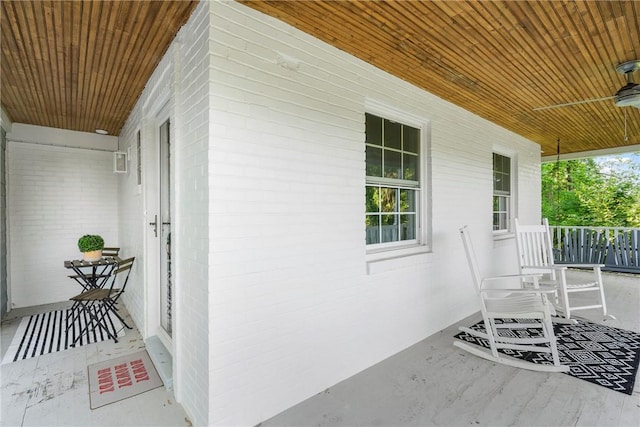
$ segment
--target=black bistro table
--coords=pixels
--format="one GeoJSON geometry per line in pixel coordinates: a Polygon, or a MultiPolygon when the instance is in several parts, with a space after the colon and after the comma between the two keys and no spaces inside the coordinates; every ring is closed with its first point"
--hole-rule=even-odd
{"type": "Polygon", "coordinates": [[[68,276],[77,282],[86,290],[102,288],[106,283],[118,261],[118,257],[104,257],[96,261],[74,260],[64,261],[65,268],[73,270],[75,274],[68,276]]]}

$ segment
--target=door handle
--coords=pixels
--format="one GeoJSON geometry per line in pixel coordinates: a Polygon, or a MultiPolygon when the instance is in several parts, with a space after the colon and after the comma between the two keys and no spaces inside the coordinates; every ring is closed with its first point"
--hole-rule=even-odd
{"type": "Polygon", "coordinates": [[[150,226],[153,226],[154,235],[157,239],[157,225],[158,227],[157,215],[154,216],[154,221],[149,223],[150,226]]]}

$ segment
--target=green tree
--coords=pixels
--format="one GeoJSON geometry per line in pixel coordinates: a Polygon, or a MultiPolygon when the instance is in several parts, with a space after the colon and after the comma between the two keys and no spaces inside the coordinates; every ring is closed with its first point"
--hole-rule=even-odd
{"type": "Polygon", "coordinates": [[[548,219],[552,225],[583,226],[640,227],[640,155],[599,159],[587,159],[563,161],[542,164],[542,215],[548,219]]]}

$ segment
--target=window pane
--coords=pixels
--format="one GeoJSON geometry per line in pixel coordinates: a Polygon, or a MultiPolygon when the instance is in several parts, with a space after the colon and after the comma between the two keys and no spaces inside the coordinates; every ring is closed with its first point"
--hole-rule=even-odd
{"type": "Polygon", "coordinates": [[[415,195],[416,191],[412,190],[402,189],[400,192],[400,212],[416,212],[415,195]]]}
{"type": "Polygon", "coordinates": [[[366,206],[365,222],[366,226],[366,242],[370,245],[382,244],[407,240],[418,240],[419,209],[421,162],[420,156],[421,130],[407,125],[367,113],[365,117],[366,123],[366,176],[367,180],[365,200],[366,206]]]}
{"type": "Polygon", "coordinates": [[[510,172],[511,168],[511,160],[509,157],[494,153],[493,154],[493,230],[509,230],[510,214],[510,198],[511,176],[510,172]]]}
{"type": "Polygon", "coordinates": [[[382,177],[382,149],[380,148],[370,146],[366,146],[366,176],[373,176],[382,177]]]}
{"type": "Polygon", "coordinates": [[[381,215],[381,224],[384,226],[393,225],[397,225],[397,220],[398,216],[396,215],[391,214],[381,215]]]}
{"type": "Polygon", "coordinates": [[[409,154],[403,154],[403,170],[404,174],[402,178],[408,180],[419,181],[418,160],[418,156],[409,154]]]}
{"type": "Polygon", "coordinates": [[[401,235],[400,240],[412,240],[416,239],[416,216],[412,214],[410,215],[400,215],[401,227],[401,235]]]}
{"type": "Polygon", "coordinates": [[[388,120],[384,120],[384,146],[390,148],[401,149],[401,136],[402,124],[394,122],[388,120]]]}
{"type": "Polygon", "coordinates": [[[494,161],[494,165],[493,167],[494,171],[497,171],[505,173],[510,173],[510,159],[509,157],[494,153],[493,156],[494,161]]]}
{"type": "Polygon", "coordinates": [[[502,191],[503,191],[508,194],[510,194],[510,176],[508,173],[504,173],[502,179],[502,191]]]}
{"type": "Polygon", "coordinates": [[[501,211],[506,211],[507,209],[507,205],[508,199],[505,197],[499,197],[499,206],[498,210],[501,211]]]}
{"type": "Polygon", "coordinates": [[[366,127],[366,142],[369,144],[382,145],[382,118],[366,113],[365,115],[366,127]]]}
{"type": "Polygon", "coordinates": [[[410,127],[405,125],[403,128],[403,150],[406,151],[417,154],[419,153],[419,138],[420,132],[418,129],[410,127]]]}
{"type": "Polygon", "coordinates": [[[381,234],[382,232],[381,241],[382,243],[398,241],[398,215],[383,215],[382,218],[381,234]]]}
{"type": "Polygon", "coordinates": [[[367,186],[366,189],[366,212],[371,213],[380,212],[379,199],[379,193],[380,195],[379,187],[367,186]]]}
{"type": "Polygon", "coordinates": [[[501,156],[502,158],[502,166],[501,170],[504,174],[509,175],[510,175],[510,158],[505,156],[501,156]]]}
{"type": "Polygon", "coordinates": [[[498,172],[505,173],[509,173],[510,167],[510,159],[509,157],[494,153],[493,156],[494,165],[493,166],[493,170],[498,172]]]}
{"type": "Polygon", "coordinates": [[[365,222],[367,227],[376,227],[379,225],[380,219],[380,215],[376,214],[368,214],[370,215],[366,215],[366,219],[365,222]]]}
{"type": "Polygon", "coordinates": [[[507,214],[505,213],[494,213],[494,224],[493,229],[496,230],[506,230],[508,229],[507,224],[507,214]]]}
{"type": "Polygon", "coordinates": [[[502,196],[494,196],[493,199],[493,210],[497,212],[499,211],[504,212],[506,212],[508,207],[508,197],[502,196]]]}
{"type": "Polygon", "coordinates": [[[366,215],[366,244],[375,244],[380,243],[379,218],[379,215],[366,215]]]}
{"type": "Polygon", "coordinates": [[[401,161],[401,154],[402,153],[388,150],[384,150],[384,177],[388,178],[401,179],[401,168],[402,170],[401,161]]]}
{"type": "Polygon", "coordinates": [[[397,212],[397,208],[396,195],[397,190],[394,188],[388,188],[384,187],[380,189],[381,198],[380,203],[382,212],[397,212]]]}
{"type": "Polygon", "coordinates": [[[510,179],[511,181],[510,171],[511,161],[509,157],[504,156],[494,153],[493,156],[493,165],[494,187],[494,191],[504,192],[508,194],[510,190],[510,179]]]}
{"type": "Polygon", "coordinates": [[[140,130],[138,130],[136,135],[136,161],[137,167],[136,165],[137,171],[137,185],[141,185],[142,183],[142,169],[141,146],[141,137],[140,130]]]}
{"type": "Polygon", "coordinates": [[[503,193],[505,185],[504,186],[505,176],[499,172],[494,172],[494,192],[497,193],[503,193]]]}
{"type": "Polygon", "coordinates": [[[510,201],[508,196],[493,196],[493,230],[509,230],[509,205],[510,201]]]}

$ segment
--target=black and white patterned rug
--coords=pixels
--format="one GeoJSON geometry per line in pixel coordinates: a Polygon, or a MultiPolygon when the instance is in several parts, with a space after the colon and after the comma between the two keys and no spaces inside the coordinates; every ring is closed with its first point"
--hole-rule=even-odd
{"type": "MultiPolygon", "coordinates": [[[[69,348],[88,320],[88,316],[83,316],[76,320],[71,328],[67,329],[67,310],[57,310],[23,317],[11,343],[3,359],[2,364],[13,362],[45,354],[64,350],[69,348]]],[[[76,347],[109,339],[106,333],[99,329],[95,330],[81,336],[76,343],[76,347]]],[[[125,332],[122,324],[116,316],[109,315],[108,323],[113,331],[118,331],[117,336],[124,336],[125,332]]]]}
{"type": "MultiPolygon", "coordinates": [[[[633,391],[636,376],[640,362],[640,333],[614,328],[599,324],[578,320],[578,324],[553,324],[558,346],[559,355],[561,363],[570,367],[568,375],[603,386],[616,391],[631,395],[633,391]]],[[[540,364],[552,364],[551,355],[543,353],[506,350],[498,350],[508,356],[540,364]]],[[[453,337],[467,342],[489,348],[488,341],[462,332],[453,337]]],[[[540,336],[540,329],[524,329],[513,332],[521,336],[540,336]]],[[[480,322],[471,327],[471,329],[484,331],[484,324],[480,322]]]]}

